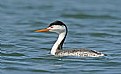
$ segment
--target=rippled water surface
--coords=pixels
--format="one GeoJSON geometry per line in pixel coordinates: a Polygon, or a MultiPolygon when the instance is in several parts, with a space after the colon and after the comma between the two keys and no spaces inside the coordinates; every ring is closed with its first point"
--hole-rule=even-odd
{"type": "Polygon", "coordinates": [[[0,74],[55,74],[75,74],[73,73],[80,74],[121,74],[121,0],[67,0],[0,0],[0,74]],[[61,57],[63,58],[51,56],[50,54],[50,50],[52,46],[56,39],[57,35],[53,33],[35,33],[34,30],[35,30],[47,27],[51,22],[55,21],[56,20],[60,20],[66,23],[68,27],[69,30],[67,38],[65,42],[64,47],[65,49],[74,48],[85,48],[92,49],[103,52],[104,53],[108,55],[106,57],[94,58],[83,58],[61,57]]]}

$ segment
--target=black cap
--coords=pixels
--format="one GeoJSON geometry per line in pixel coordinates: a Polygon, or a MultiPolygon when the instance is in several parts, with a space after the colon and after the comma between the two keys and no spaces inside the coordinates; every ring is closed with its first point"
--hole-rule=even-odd
{"type": "Polygon", "coordinates": [[[53,25],[58,25],[62,26],[62,25],[66,26],[65,25],[63,22],[56,20],[58,21],[55,21],[51,23],[50,23],[49,27],[53,25]]]}

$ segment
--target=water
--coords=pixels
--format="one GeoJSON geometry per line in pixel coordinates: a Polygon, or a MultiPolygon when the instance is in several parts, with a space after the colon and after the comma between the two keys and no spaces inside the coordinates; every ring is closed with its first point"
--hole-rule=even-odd
{"type": "Polygon", "coordinates": [[[0,0],[0,41],[1,45],[0,46],[1,50],[0,57],[0,74],[55,74],[75,74],[73,73],[80,74],[121,74],[121,20],[121,8],[120,10],[121,4],[121,0],[75,0],[77,1],[72,0],[66,1],[68,0],[59,0],[61,1],[53,0],[0,0]],[[65,42],[64,48],[68,49],[71,48],[85,48],[92,49],[103,52],[104,53],[108,55],[109,56],[97,58],[77,58],[65,57],[61,58],[52,56],[49,53],[51,48],[53,44],[56,39],[57,35],[53,33],[35,33],[34,30],[41,29],[47,27],[49,23],[50,23],[56,20],[60,20],[66,23],[68,27],[69,31],[68,36],[65,42]]]}

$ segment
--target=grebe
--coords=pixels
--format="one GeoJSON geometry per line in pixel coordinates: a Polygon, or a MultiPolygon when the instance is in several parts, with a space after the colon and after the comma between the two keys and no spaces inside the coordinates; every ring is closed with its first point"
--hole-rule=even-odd
{"type": "Polygon", "coordinates": [[[51,55],[59,56],[63,57],[61,56],[73,56],[88,57],[98,57],[103,56],[105,55],[100,52],[94,51],[95,50],[90,50],[83,48],[71,50],[62,50],[62,47],[65,39],[68,31],[67,28],[67,27],[63,22],[59,21],[55,21],[51,23],[48,27],[48,28],[43,29],[34,31],[37,32],[50,32],[48,31],[53,32],[54,32],[58,34],[59,34],[59,36],[57,40],[53,46],[51,50],[51,55]]]}

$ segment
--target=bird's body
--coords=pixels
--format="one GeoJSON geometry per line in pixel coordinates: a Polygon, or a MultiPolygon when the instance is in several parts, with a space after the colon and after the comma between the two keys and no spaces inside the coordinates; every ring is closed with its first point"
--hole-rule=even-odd
{"type": "Polygon", "coordinates": [[[96,57],[103,56],[105,55],[101,53],[93,50],[91,50],[80,48],[82,49],[78,49],[66,50],[58,50],[55,54],[55,56],[73,56],[86,57],[96,57]]]}
{"type": "Polygon", "coordinates": [[[67,50],[62,50],[62,47],[65,39],[68,31],[67,28],[67,27],[63,22],[59,21],[54,21],[56,22],[51,23],[48,28],[40,30],[36,30],[36,32],[49,32],[47,31],[53,32],[57,32],[55,33],[59,34],[57,41],[56,41],[51,50],[51,54],[57,56],[62,56],[60,57],[65,56],[72,56],[87,57],[98,57],[103,56],[105,55],[100,52],[95,51],[93,50],[89,50],[84,48],[69,50],[71,49],[67,50]]]}

